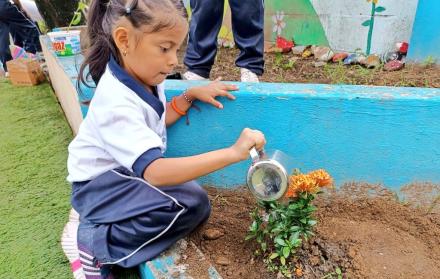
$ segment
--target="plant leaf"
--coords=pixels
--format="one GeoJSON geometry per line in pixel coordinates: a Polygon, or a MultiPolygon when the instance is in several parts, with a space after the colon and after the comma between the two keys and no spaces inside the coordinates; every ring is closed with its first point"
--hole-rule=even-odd
{"type": "Polygon", "coordinates": [[[293,245],[299,237],[300,232],[298,231],[296,232],[292,234],[291,233],[290,239],[290,241],[293,245]]]}
{"type": "Polygon", "coordinates": [[[338,266],[335,270],[338,275],[343,273],[341,271],[341,270],[338,266]]]}
{"type": "Polygon", "coordinates": [[[284,258],[288,258],[288,257],[290,253],[290,248],[288,247],[284,247],[282,251],[283,253],[284,258]]]}
{"type": "Polygon", "coordinates": [[[308,220],[307,222],[307,218],[304,218],[300,219],[300,222],[304,224],[307,224],[308,220]]]}
{"type": "Polygon", "coordinates": [[[256,221],[252,221],[254,222],[251,224],[250,230],[252,231],[256,231],[258,226],[256,221]]]}
{"type": "Polygon", "coordinates": [[[293,242],[293,246],[296,247],[297,247],[301,244],[302,240],[299,238],[297,239],[293,242]]]}
{"type": "Polygon", "coordinates": [[[284,240],[280,238],[276,238],[275,241],[276,243],[282,246],[286,246],[286,244],[284,240]]]}
{"type": "Polygon", "coordinates": [[[308,226],[309,225],[313,226],[317,224],[317,221],[315,220],[309,220],[308,222],[308,226]]]}
{"type": "Polygon", "coordinates": [[[362,25],[363,26],[368,27],[370,24],[371,20],[367,20],[363,22],[362,25]]]}
{"type": "Polygon", "coordinates": [[[280,260],[281,264],[284,266],[286,262],[285,258],[282,256],[281,255],[280,260]]]}
{"type": "Polygon", "coordinates": [[[81,2],[78,2],[78,10],[81,10],[82,11],[87,8],[87,5],[83,2],[79,1],[81,2]]]}
{"type": "Polygon", "coordinates": [[[375,12],[379,13],[385,11],[386,9],[386,8],[382,6],[379,6],[375,8],[375,12]]]}
{"type": "Polygon", "coordinates": [[[82,16],[81,17],[81,12],[75,12],[73,17],[71,25],[76,25],[80,23],[82,16]]]}
{"type": "Polygon", "coordinates": [[[262,242],[261,245],[262,251],[265,252],[267,248],[267,246],[266,242],[262,242]]]}
{"type": "Polygon", "coordinates": [[[291,232],[295,232],[300,230],[300,227],[298,226],[291,226],[290,229],[291,232]]]}
{"type": "Polygon", "coordinates": [[[255,235],[247,235],[245,238],[246,241],[251,239],[255,237],[255,235]]]}

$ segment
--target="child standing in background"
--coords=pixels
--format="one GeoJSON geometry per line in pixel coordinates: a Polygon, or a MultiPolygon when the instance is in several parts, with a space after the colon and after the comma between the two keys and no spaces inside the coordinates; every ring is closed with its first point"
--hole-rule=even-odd
{"type": "Polygon", "coordinates": [[[235,144],[226,148],[194,156],[178,158],[167,158],[163,156],[167,143],[166,126],[171,125],[184,115],[195,100],[209,103],[220,109],[224,106],[214,98],[222,95],[230,99],[236,98],[228,91],[237,90],[235,86],[224,84],[217,80],[205,86],[189,88],[170,102],[166,102],[163,83],[166,77],[177,64],[177,51],[185,38],[188,30],[184,7],[177,0],[93,0],[88,15],[88,31],[91,46],[80,72],[81,79],[86,66],[94,80],[98,84],[87,115],[80,127],[78,134],[69,146],[68,171],[68,181],[72,183],[72,206],[79,214],[79,227],[71,226],[63,235],[63,247],[71,262],[75,275],[91,278],[111,278],[110,266],[132,267],[155,257],[178,240],[188,234],[209,217],[210,205],[206,192],[196,183],[194,179],[248,158],[250,148],[262,149],[265,143],[264,135],[256,130],[244,129],[235,144]],[[64,243],[75,242],[76,250],[64,243]],[[78,261],[71,255],[79,255],[78,261]],[[75,274],[75,268],[82,272],[75,274]],[[77,231],[77,244],[74,239],[77,231]]]}

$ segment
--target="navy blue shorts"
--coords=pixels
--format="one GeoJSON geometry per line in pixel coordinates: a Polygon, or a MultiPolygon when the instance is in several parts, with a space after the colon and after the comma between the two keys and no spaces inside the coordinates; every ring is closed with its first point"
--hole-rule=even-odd
{"type": "Polygon", "coordinates": [[[175,186],[154,187],[134,174],[124,169],[116,169],[107,172],[88,182],[73,183],[72,202],[73,207],[80,214],[80,226],[78,232],[78,245],[86,248],[95,258],[96,264],[116,264],[123,267],[132,267],[155,257],[179,240],[187,235],[208,218],[211,209],[208,197],[204,189],[194,181],[175,186]]]}

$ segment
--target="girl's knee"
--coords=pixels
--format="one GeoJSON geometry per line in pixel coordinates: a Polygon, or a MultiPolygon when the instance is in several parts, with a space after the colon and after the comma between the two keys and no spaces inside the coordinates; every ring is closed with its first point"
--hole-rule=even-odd
{"type": "Polygon", "coordinates": [[[187,204],[189,213],[199,217],[200,221],[201,222],[205,220],[209,217],[211,211],[211,207],[208,195],[204,189],[196,183],[195,183],[190,186],[190,188],[191,202],[187,204]]]}

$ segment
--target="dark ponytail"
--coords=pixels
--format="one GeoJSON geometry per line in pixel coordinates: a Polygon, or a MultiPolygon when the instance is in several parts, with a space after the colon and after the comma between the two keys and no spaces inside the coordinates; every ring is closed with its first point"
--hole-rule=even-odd
{"type": "Polygon", "coordinates": [[[110,0],[92,0],[89,10],[87,22],[88,26],[87,30],[89,41],[89,49],[88,49],[83,63],[80,68],[79,77],[79,81],[87,86],[88,86],[86,81],[92,79],[96,84],[98,83],[105,70],[106,66],[111,54],[116,55],[117,53],[116,48],[112,39],[111,35],[106,32],[103,27],[104,20],[110,0]],[[88,65],[88,72],[86,76],[84,76],[84,71],[88,65]]]}
{"type": "Polygon", "coordinates": [[[85,59],[80,68],[78,80],[78,88],[81,94],[80,82],[88,87],[92,87],[87,81],[91,78],[97,85],[105,71],[107,63],[112,55],[120,65],[121,56],[112,38],[112,29],[116,21],[121,17],[125,16],[136,29],[142,26],[151,26],[151,32],[156,32],[164,28],[170,27],[174,25],[177,19],[172,16],[155,20],[159,10],[167,14],[177,11],[182,17],[186,17],[186,11],[181,0],[146,0],[142,1],[136,0],[92,0],[87,17],[87,33],[89,40],[89,47],[86,52],[85,59]],[[84,74],[88,66],[88,72],[85,77],[84,74]]]}

